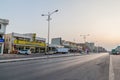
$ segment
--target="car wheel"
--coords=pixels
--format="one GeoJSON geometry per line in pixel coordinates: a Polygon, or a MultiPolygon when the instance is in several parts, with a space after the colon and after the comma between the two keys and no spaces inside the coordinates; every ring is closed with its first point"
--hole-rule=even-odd
{"type": "Polygon", "coordinates": [[[28,55],[28,53],[24,53],[27,55],[28,55]]]}

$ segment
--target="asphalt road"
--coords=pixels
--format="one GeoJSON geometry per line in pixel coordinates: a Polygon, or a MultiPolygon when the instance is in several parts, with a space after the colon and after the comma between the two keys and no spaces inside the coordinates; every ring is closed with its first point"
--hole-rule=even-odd
{"type": "Polygon", "coordinates": [[[14,62],[4,63],[0,63],[0,80],[108,80],[109,78],[109,56],[110,55],[102,53],[104,54],[96,54],[80,56],[65,57],[55,58],[48,59],[32,60],[28,61],[14,62]]]}

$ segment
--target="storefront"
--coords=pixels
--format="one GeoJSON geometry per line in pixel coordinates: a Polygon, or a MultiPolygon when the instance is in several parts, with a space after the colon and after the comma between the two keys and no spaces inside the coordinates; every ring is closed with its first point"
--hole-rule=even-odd
{"type": "Polygon", "coordinates": [[[26,49],[30,49],[32,53],[38,53],[45,52],[46,44],[44,42],[40,42],[30,41],[18,40],[14,40],[14,43],[12,47],[14,47],[11,49],[16,50],[21,50],[26,49]]]}
{"type": "Polygon", "coordinates": [[[32,53],[40,53],[45,52],[46,48],[46,39],[45,38],[37,37],[36,38],[36,33],[27,33],[23,34],[17,33],[11,32],[13,33],[5,34],[5,48],[6,52],[11,53],[17,53],[18,50],[21,50],[30,49],[32,53]]]}

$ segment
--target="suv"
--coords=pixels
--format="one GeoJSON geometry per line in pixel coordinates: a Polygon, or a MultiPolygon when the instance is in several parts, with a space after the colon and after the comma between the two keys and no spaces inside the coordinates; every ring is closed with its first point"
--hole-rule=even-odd
{"type": "Polygon", "coordinates": [[[27,50],[20,50],[19,49],[18,54],[28,54],[26,55],[31,54],[31,51],[29,49],[25,49],[27,50]]]}
{"type": "Polygon", "coordinates": [[[120,53],[120,51],[115,50],[117,49],[112,49],[112,51],[111,51],[113,55],[119,55],[120,53]]]}

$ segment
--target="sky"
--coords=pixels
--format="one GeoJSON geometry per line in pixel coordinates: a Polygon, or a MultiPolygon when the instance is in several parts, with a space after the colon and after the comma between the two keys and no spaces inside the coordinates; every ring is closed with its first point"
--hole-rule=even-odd
{"type": "Polygon", "coordinates": [[[95,45],[98,46],[102,46],[106,48],[108,50],[112,50],[110,49],[114,48],[120,44],[120,4],[119,6],[120,0],[0,0],[0,18],[4,19],[8,19],[10,21],[8,27],[7,25],[6,33],[16,32],[17,33],[36,33],[38,37],[39,36],[43,38],[47,38],[48,26],[47,20],[47,16],[41,16],[41,14],[47,14],[48,12],[52,12],[57,9],[59,10],[58,12],[51,15],[52,20],[50,22],[50,38],[61,37],[65,40],[70,41],[81,43],[84,41],[82,37],[79,35],[85,35],[89,34],[90,35],[86,37],[86,41],[89,42],[95,42],[95,45]]]}

